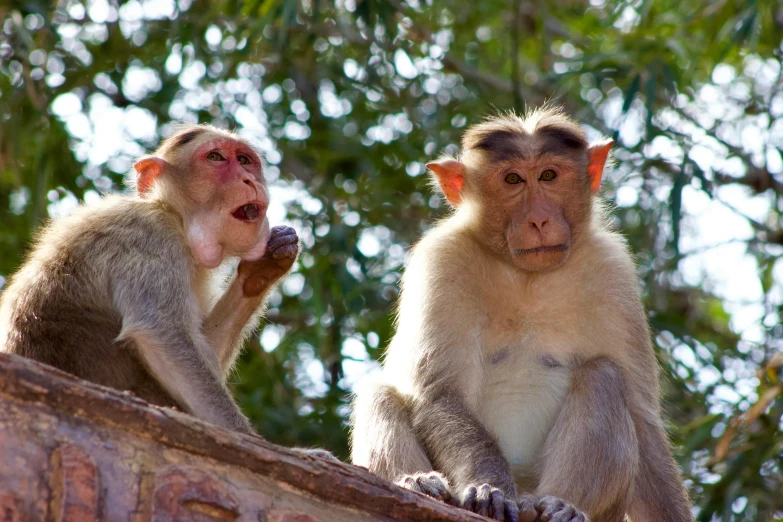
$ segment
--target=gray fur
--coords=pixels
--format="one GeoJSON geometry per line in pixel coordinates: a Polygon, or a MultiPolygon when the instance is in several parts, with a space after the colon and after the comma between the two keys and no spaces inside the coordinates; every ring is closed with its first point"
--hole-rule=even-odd
{"type": "MultiPolygon", "coordinates": [[[[180,408],[203,419],[225,427],[249,433],[255,432],[232,398],[224,380],[254,317],[263,310],[263,302],[271,287],[291,268],[298,252],[298,240],[292,228],[273,229],[266,253],[259,261],[242,261],[238,272],[213,308],[216,286],[212,271],[196,263],[183,223],[193,207],[190,196],[210,185],[193,183],[192,177],[202,171],[190,168],[195,148],[205,143],[238,142],[235,135],[205,125],[185,127],[162,144],[156,154],[167,165],[148,194],[109,195],[93,206],[80,206],[71,215],[50,222],[39,235],[25,263],[10,280],[0,299],[0,351],[13,353],[48,364],[90,381],[128,391],[154,404],[180,408]],[[244,286],[253,281],[253,296],[245,296],[244,286]],[[185,175],[182,164],[193,170],[185,175]]],[[[235,187],[248,188],[240,179],[219,188],[233,192],[235,187]]],[[[259,166],[254,184],[265,194],[265,186],[259,166]]],[[[263,215],[258,230],[269,227],[263,215]]],[[[259,242],[249,248],[259,249],[259,242]]]]}

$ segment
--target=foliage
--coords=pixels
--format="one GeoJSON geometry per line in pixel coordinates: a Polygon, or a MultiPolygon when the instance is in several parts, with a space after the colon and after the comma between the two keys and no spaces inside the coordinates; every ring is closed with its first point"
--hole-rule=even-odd
{"type": "Polygon", "coordinates": [[[635,253],[663,370],[665,403],[678,453],[701,521],[783,520],[781,362],[783,282],[783,177],[782,6],[765,0],[583,2],[502,1],[425,3],[420,0],[262,0],[168,1],[64,0],[53,6],[41,0],[12,0],[0,5],[0,275],[14,271],[41,220],[67,211],[79,200],[119,188],[132,161],[170,131],[169,120],[206,121],[238,129],[265,150],[279,218],[297,227],[306,247],[298,270],[275,296],[262,336],[252,340],[236,375],[235,392],[265,437],[284,444],[322,445],[347,456],[347,396],[354,381],[379,357],[392,332],[391,314],[406,250],[444,209],[427,185],[423,162],[442,151],[454,152],[464,127],[497,109],[517,109],[555,99],[584,123],[590,135],[615,136],[617,165],[608,178],[604,196],[615,205],[611,219],[626,234],[635,253]]]}

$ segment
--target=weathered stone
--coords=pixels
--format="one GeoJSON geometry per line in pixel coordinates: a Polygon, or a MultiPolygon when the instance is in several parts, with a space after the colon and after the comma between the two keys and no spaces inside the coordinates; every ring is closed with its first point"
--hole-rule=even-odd
{"type": "Polygon", "coordinates": [[[227,431],[173,410],[154,407],[126,393],[88,383],[47,366],[12,355],[0,355],[0,522],[55,521],[93,521],[170,522],[179,521],[297,522],[410,521],[439,522],[452,521],[480,521],[486,519],[398,487],[357,467],[307,455],[269,443],[261,438],[227,431]]]}
{"type": "Polygon", "coordinates": [[[51,508],[54,519],[58,522],[78,522],[95,520],[97,516],[98,492],[98,480],[96,464],[90,455],[83,450],[72,444],[66,443],[57,447],[51,457],[51,473],[52,477],[50,482],[52,501],[51,508]]]}

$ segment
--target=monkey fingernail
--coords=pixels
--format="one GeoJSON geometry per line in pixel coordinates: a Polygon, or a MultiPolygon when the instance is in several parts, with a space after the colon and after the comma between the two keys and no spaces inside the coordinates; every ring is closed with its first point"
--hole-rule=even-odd
{"type": "Polygon", "coordinates": [[[297,256],[298,250],[297,246],[292,245],[288,245],[277,250],[272,254],[273,259],[279,260],[285,258],[293,258],[297,256]]]}

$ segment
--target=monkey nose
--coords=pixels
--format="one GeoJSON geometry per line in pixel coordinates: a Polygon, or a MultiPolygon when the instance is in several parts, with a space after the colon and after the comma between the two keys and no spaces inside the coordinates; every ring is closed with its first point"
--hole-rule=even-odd
{"type": "Polygon", "coordinates": [[[239,172],[239,179],[244,183],[253,186],[255,180],[254,176],[247,172],[243,170],[239,172]]]}
{"type": "Polygon", "coordinates": [[[251,188],[254,194],[258,197],[259,193],[258,192],[258,186],[257,182],[254,177],[243,172],[240,176],[240,181],[244,184],[251,188]]]}
{"type": "Polygon", "coordinates": [[[542,218],[544,219],[533,219],[529,220],[530,225],[536,229],[539,233],[543,233],[544,226],[547,224],[548,220],[547,218],[542,218]]]}

